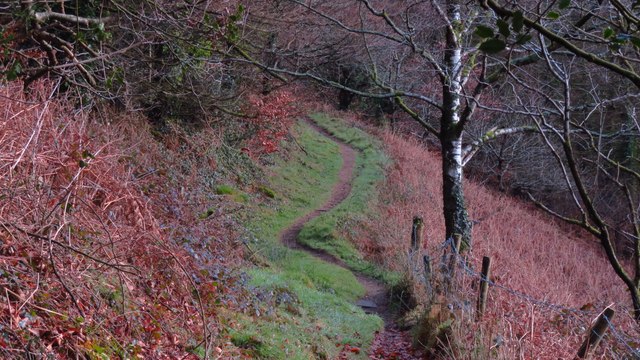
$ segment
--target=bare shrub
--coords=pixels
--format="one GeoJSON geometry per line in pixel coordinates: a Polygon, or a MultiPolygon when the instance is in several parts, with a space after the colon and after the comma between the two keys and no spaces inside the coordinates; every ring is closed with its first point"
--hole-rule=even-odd
{"type": "MultiPolygon", "coordinates": [[[[138,356],[156,358],[191,357],[188,349],[200,346],[206,354],[213,351],[219,329],[216,305],[229,297],[234,284],[227,259],[234,256],[225,243],[224,221],[211,221],[225,213],[217,210],[204,222],[198,216],[209,206],[216,206],[216,199],[205,201],[204,193],[185,189],[194,183],[194,164],[185,163],[184,173],[174,178],[158,165],[177,159],[178,150],[169,159],[152,136],[139,129],[145,122],[134,119],[118,119],[108,112],[102,115],[112,120],[111,124],[91,120],[93,116],[71,106],[62,99],[51,99],[57,84],[41,81],[33,84],[31,96],[21,95],[20,84],[14,83],[0,87],[0,107],[4,113],[0,120],[0,220],[2,311],[3,336],[0,351],[6,359],[53,353],[61,357],[138,356]],[[184,181],[185,188],[169,191],[166,180],[184,181]]],[[[192,136],[186,146],[203,146],[188,153],[209,149],[203,140],[192,136]]],[[[215,351],[235,351],[221,345],[215,351]]]]}

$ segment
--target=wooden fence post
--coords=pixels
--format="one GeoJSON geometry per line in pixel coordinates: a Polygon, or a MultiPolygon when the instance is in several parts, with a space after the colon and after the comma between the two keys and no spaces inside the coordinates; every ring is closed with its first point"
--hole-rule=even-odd
{"type": "Polygon", "coordinates": [[[431,269],[430,258],[428,255],[424,255],[423,258],[424,270],[424,274],[426,290],[428,299],[428,303],[432,302],[434,297],[432,283],[432,278],[431,269]]]}
{"type": "Polygon", "coordinates": [[[481,280],[477,308],[477,320],[481,320],[486,309],[486,303],[488,292],[488,284],[490,273],[491,257],[483,257],[482,266],[481,280]]]}
{"type": "Polygon", "coordinates": [[[582,345],[578,351],[576,359],[581,359],[586,357],[589,351],[597,347],[597,346],[607,330],[610,324],[610,322],[615,313],[615,311],[611,307],[613,304],[607,307],[598,317],[589,331],[585,340],[582,345]]]}
{"type": "Polygon", "coordinates": [[[413,223],[411,237],[411,251],[415,253],[417,251],[422,247],[422,238],[423,226],[424,226],[422,217],[416,216],[413,219],[413,223]]]}

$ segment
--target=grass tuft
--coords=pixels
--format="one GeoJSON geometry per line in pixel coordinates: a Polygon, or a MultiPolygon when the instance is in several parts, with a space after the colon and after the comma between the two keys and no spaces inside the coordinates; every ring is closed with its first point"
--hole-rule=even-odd
{"type": "Polygon", "coordinates": [[[265,195],[267,197],[273,199],[276,197],[276,192],[267,186],[261,185],[258,187],[258,191],[265,195]]]}
{"type": "Polygon", "coordinates": [[[233,187],[229,185],[224,184],[216,186],[215,191],[216,194],[219,195],[232,195],[236,193],[238,191],[233,187]]]}

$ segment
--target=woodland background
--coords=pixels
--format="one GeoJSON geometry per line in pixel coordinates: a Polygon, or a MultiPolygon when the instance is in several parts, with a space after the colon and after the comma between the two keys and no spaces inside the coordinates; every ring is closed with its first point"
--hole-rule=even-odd
{"type": "MultiPolygon", "coordinates": [[[[346,127],[365,130],[376,148],[389,159],[367,207],[375,210],[343,219],[332,230],[359,251],[360,257],[392,275],[390,294],[407,309],[415,345],[435,356],[468,358],[489,357],[569,357],[574,353],[591,321],[605,306],[615,302],[617,323],[597,355],[608,358],[637,356],[640,309],[640,181],[637,104],[640,93],[640,9],[636,1],[366,1],[48,1],[0,1],[0,69],[2,73],[0,135],[0,214],[2,323],[0,349],[9,358],[41,353],[64,358],[279,357],[266,351],[268,340],[242,333],[241,316],[264,318],[265,308],[298,307],[293,316],[313,318],[303,305],[288,304],[274,298],[283,288],[254,290],[255,269],[277,267],[252,228],[252,217],[264,207],[286,207],[289,200],[267,176],[282,159],[294,159],[304,148],[296,119],[318,111],[345,120],[346,127]],[[414,214],[425,219],[424,252],[440,254],[442,242],[460,233],[469,265],[486,255],[493,257],[496,290],[486,318],[478,323],[464,315],[477,284],[472,270],[455,295],[431,298],[406,240],[414,214]]],[[[303,341],[295,349],[322,358],[333,354],[303,341]]],[[[344,348],[349,342],[326,336],[344,348]]]]}

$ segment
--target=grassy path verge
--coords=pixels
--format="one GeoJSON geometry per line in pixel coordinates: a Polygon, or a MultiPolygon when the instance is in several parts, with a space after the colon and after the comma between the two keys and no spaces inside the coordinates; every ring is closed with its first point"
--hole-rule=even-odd
{"type": "Polygon", "coordinates": [[[398,275],[387,271],[363,259],[361,255],[349,240],[340,235],[339,229],[347,224],[352,224],[360,217],[365,217],[369,209],[369,201],[376,196],[376,184],[384,178],[384,166],[389,161],[382,151],[378,140],[358,128],[346,126],[343,121],[321,114],[314,114],[310,117],[331,136],[357,150],[351,191],[348,197],[332,210],[324,213],[305,224],[297,238],[300,243],[313,249],[323,251],[341,260],[350,269],[356,272],[382,281],[390,285],[396,283],[399,279],[398,275]]]}
{"type": "MultiPolygon", "coordinates": [[[[365,289],[350,271],[322,261],[304,252],[287,248],[279,242],[279,234],[302,216],[321,206],[327,201],[342,165],[342,159],[337,145],[301,122],[296,129],[298,141],[305,151],[291,151],[290,158],[281,160],[274,166],[270,184],[276,195],[276,200],[260,207],[250,225],[257,239],[252,245],[270,266],[249,270],[249,284],[259,301],[251,310],[236,319],[235,330],[230,334],[232,342],[241,347],[252,357],[280,359],[336,358],[345,345],[365,350],[372,343],[375,332],[383,327],[380,317],[366,314],[352,303],[364,295],[365,289]]],[[[355,358],[366,358],[364,351],[354,351],[350,355],[355,358]]]]}

